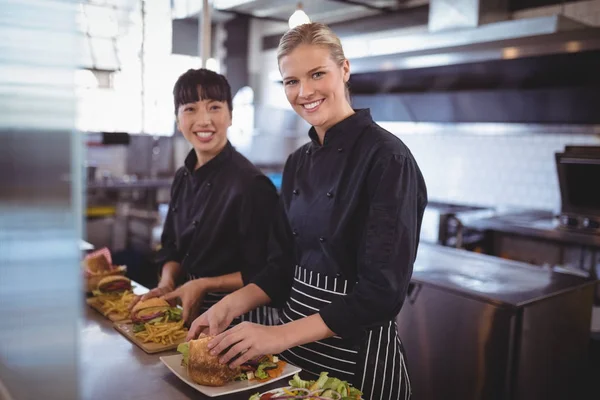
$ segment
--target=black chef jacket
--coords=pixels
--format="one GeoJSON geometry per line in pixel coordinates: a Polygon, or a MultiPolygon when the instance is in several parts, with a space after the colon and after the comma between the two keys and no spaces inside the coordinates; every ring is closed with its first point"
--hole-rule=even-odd
{"type": "Polygon", "coordinates": [[[269,240],[269,266],[257,275],[254,282],[265,291],[275,304],[281,305],[289,298],[295,264],[326,275],[340,277],[356,283],[350,293],[321,308],[320,315],[330,330],[341,336],[351,336],[394,319],[400,310],[406,295],[418,246],[421,223],[427,200],[426,185],[417,164],[410,151],[401,140],[374,123],[369,110],[365,108],[327,130],[322,146],[313,127],[309,132],[311,141],[290,155],[285,165],[278,211],[269,240]]]}
{"type": "Polygon", "coordinates": [[[161,240],[162,248],[158,258],[162,265],[170,260],[181,263],[184,272],[197,278],[219,276],[240,271],[245,285],[266,263],[266,246],[269,229],[278,199],[275,187],[254,165],[232,147],[229,141],[225,148],[215,157],[198,169],[194,171],[197,161],[196,151],[191,150],[185,161],[184,166],[178,170],[171,188],[171,200],[161,240]]]}

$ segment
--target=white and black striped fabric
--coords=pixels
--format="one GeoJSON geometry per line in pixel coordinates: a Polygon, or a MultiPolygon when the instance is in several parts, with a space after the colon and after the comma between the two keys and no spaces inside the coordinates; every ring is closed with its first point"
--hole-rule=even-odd
{"type": "MultiPolygon", "coordinates": [[[[389,321],[388,323],[368,331],[364,338],[351,340],[337,336],[295,347],[280,354],[282,358],[310,373],[316,375],[326,370],[331,376],[346,380],[362,391],[364,399],[406,400],[411,397],[410,379],[407,372],[404,353],[397,331],[396,321],[389,321]]],[[[320,308],[330,303],[337,297],[346,295],[351,289],[348,281],[338,277],[327,276],[296,265],[294,280],[289,299],[280,314],[282,324],[294,321],[318,312],[320,308]]]]}

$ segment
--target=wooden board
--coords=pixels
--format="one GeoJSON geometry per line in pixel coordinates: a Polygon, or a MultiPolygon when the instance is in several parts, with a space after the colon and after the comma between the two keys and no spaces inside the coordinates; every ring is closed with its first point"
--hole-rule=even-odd
{"type": "Polygon", "coordinates": [[[129,315],[125,314],[126,315],[115,313],[111,313],[107,315],[104,312],[97,298],[93,297],[86,298],[86,303],[95,310],[113,322],[126,322],[130,321],[129,319],[129,315]]]}
{"type": "Polygon", "coordinates": [[[151,354],[166,351],[175,350],[179,344],[185,342],[185,337],[177,341],[173,344],[169,345],[164,345],[151,342],[145,343],[133,335],[133,324],[121,322],[118,322],[113,325],[115,329],[125,336],[128,339],[147,353],[151,354]]]}

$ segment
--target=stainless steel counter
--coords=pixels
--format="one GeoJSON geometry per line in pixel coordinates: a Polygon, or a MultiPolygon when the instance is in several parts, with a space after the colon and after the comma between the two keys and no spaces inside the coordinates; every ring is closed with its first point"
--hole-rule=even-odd
{"type": "Polygon", "coordinates": [[[558,273],[528,264],[446,247],[421,242],[415,264],[412,279],[412,284],[425,284],[430,285],[484,302],[510,308],[519,308],[561,294],[566,291],[581,289],[592,287],[596,284],[595,280],[567,274],[558,273]]]}
{"type": "Polygon", "coordinates": [[[528,237],[532,237],[557,242],[597,247],[600,247],[600,235],[563,229],[558,226],[558,222],[551,212],[547,211],[530,211],[524,211],[497,215],[492,217],[466,222],[465,226],[476,229],[494,231],[519,235],[528,237]]]}
{"type": "Polygon", "coordinates": [[[405,349],[415,398],[430,400],[449,398],[465,400],[489,399],[498,400],[553,399],[582,398],[579,394],[587,360],[595,280],[550,271],[530,265],[445,247],[421,244],[415,265],[409,294],[397,319],[400,337],[405,349]]]}
{"type": "MultiPolygon", "coordinates": [[[[123,399],[132,400],[159,400],[201,399],[208,398],[186,384],[167,369],[159,359],[160,356],[176,354],[175,351],[152,354],[148,354],[129,341],[114,329],[112,323],[100,314],[84,304],[81,326],[80,347],[80,390],[82,399],[91,400],[123,399]]],[[[223,399],[240,400],[247,400],[252,394],[272,389],[283,385],[288,381],[284,379],[255,390],[224,396],[223,399]]]]}

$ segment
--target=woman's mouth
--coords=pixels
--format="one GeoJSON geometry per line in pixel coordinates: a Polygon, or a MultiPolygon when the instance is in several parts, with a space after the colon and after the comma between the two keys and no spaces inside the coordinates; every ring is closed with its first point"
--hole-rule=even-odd
{"type": "Polygon", "coordinates": [[[322,99],[310,103],[302,104],[303,108],[308,112],[312,112],[316,111],[319,107],[324,101],[326,99],[322,99]]]}
{"type": "Polygon", "coordinates": [[[193,132],[194,134],[198,139],[200,141],[204,143],[209,142],[212,138],[214,136],[215,132],[201,131],[197,132],[193,132]]]}

